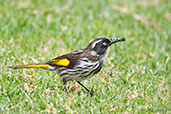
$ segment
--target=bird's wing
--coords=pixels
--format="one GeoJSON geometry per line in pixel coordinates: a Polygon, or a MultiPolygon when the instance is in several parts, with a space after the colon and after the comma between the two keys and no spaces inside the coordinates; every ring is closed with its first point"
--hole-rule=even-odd
{"type": "Polygon", "coordinates": [[[80,55],[83,53],[79,50],[72,52],[68,54],[57,57],[46,63],[47,64],[48,64],[55,67],[64,67],[71,68],[71,69],[76,65],[78,64],[80,56],[80,55]]]}

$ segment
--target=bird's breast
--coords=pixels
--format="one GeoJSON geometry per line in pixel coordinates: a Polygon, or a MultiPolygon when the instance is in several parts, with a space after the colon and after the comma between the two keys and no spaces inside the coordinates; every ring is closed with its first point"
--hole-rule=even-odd
{"type": "Polygon", "coordinates": [[[72,80],[81,81],[91,77],[96,74],[100,71],[104,64],[104,60],[103,58],[99,58],[99,60],[95,61],[91,61],[90,59],[86,58],[81,58],[78,63],[78,64],[73,67],[72,69],[66,68],[60,68],[61,70],[61,72],[59,72],[60,76],[66,80],[72,80]]]}

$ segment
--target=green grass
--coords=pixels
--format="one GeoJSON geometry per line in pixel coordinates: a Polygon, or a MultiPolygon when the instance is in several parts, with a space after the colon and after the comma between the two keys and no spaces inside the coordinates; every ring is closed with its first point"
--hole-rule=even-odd
{"type": "Polygon", "coordinates": [[[96,0],[92,1],[88,0],[31,0],[1,0],[0,3],[0,113],[87,113],[171,113],[171,28],[171,4],[170,0],[149,0],[144,1],[128,0],[96,0]],[[87,96],[87,92],[73,81],[68,83],[71,93],[71,97],[66,96],[63,84],[60,77],[53,72],[41,69],[23,69],[15,70],[7,68],[7,66],[29,63],[44,62],[58,56],[87,46],[90,41],[96,38],[103,37],[125,37],[126,41],[121,43],[117,43],[110,48],[107,56],[105,65],[100,73],[90,79],[82,82],[96,94],[92,97],[87,96]]]}

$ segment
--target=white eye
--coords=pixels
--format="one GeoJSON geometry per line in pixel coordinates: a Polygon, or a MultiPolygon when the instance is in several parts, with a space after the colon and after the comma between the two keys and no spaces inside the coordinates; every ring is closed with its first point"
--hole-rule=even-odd
{"type": "Polygon", "coordinates": [[[107,46],[107,43],[105,42],[102,43],[104,44],[102,45],[107,46]]]}

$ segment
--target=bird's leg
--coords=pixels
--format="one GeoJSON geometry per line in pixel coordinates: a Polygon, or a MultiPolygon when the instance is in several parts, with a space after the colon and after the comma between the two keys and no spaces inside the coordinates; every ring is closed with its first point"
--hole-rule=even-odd
{"type": "Polygon", "coordinates": [[[92,92],[81,83],[77,81],[78,83],[79,84],[85,89],[89,92],[91,97],[93,96],[93,92],[92,92]]]}
{"type": "Polygon", "coordinates": [[[63,83],[66,89],[67,95],[70,96],[70,94],[66,83],[68,82],[64,79],[63,78],[63,83]]]}

